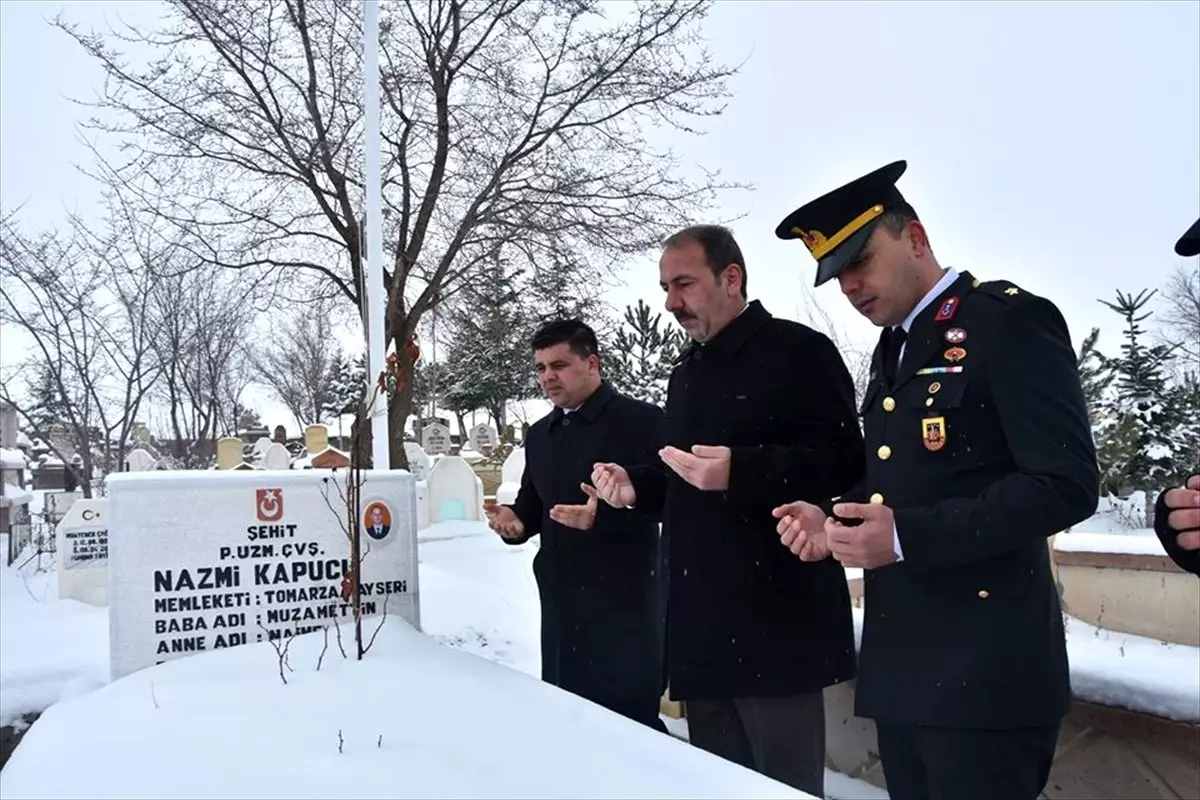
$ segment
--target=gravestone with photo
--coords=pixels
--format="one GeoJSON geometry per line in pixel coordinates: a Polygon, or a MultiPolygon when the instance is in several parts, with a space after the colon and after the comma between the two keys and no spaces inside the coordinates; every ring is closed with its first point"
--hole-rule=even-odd
{"type": "MultiPolygon", "coordinates": [[[[295,636],[353,620],[352,605],[343,595],[344,579],[351,569],[349,545],[343,528],[347,474],[316,470],[277,472],[212,470],[208,471],[123,473],[108,477],[109,583],[111,674],[113,679],[164,661],[204,651],[295,636]]],[[[359,586],[367,636],[384,613],[419,627],[415,477],[406,471],[364,471],[361,499],[364,551],[359,586]]]]}

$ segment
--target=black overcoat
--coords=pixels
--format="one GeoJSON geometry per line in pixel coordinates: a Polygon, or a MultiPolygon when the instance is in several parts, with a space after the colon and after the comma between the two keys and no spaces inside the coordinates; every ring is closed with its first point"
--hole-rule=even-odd
{"type": "Polygon", "coordinates": [[[595,525],[588,531],[562,526],[549,518],[549,509],[557,504],[583,504],[587,499],[579,485],[589,483],[596,462],[640,461],[653,456],[662,443],[663,411],[656,406],[624,396],[605,382],[577,411],[567,414],[557,408],[530,427],[525,444],[525,471],[513,509],[525,526],[525,537],[519,543],[540,534],[540,544],[533,566],[541,600],[541,648],[543,680],[600,704],[627,707],[627,701],[660,697],[664,689],[662,656],[665,594],[661,557],[658,513],[616,509],[600,500],[595,525]]]}
{"type": "Polygon", "coordinates": [[[851,495],[859,502],[880,502],[892,508],[903,560],[864,573],[865,618],[856,691],[857,714],[887,723],[998,729],[1056,723],[1067,710],[1071,700],[1063,618],[1051,570],[1047,538],[1095,513],[1099,489],[1097,460],[1071,340],[1063,317],[1054,304],[1005,281],[980,283],[964,272],[914,320],[892,386],[882,376],[882,335],[862,407],[867,453],[866,482],[851,495]]]}
{"type": "Polygon", "coordinates": [[[666,412],[667,442],[686,451],[696,444],[731,447],[732,459],[727,491],[702,491],[688,484],[658,460],[629,468],[639,504],[663,508],[663,538],[669,569],[667,648],[669,688],[672,699],[719,699],[791,695],[815,691],[854,676],[855,653],[853,626],[845,571],[836,561],[803,563],[780,543],[772,508],[796,500],[820,501],[848,491],[864,473],[863,452],[851,377],[837,349],[826,336],[802,324],[772,317],[757,300],[709,342],[688,347],[670,378],[666,412]]]}

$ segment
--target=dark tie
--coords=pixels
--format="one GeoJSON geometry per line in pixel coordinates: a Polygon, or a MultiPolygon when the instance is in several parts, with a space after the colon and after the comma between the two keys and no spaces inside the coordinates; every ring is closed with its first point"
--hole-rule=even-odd
{"type": "Polygon", "coordinates": [[[894,385],[901,350],[907,335],[902,327],[897,327],[889,330],[885,344],[883,370],[884,377],[889,386],[894,385]]]}

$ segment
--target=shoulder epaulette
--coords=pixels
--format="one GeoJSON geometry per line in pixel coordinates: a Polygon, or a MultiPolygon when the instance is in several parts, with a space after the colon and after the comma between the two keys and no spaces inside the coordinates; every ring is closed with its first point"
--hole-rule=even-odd
{"type": "Polygon", "coordinates": [[[1005,280],[982,281],[976,280],[973,284],[973,290],[991,296],[1003,299],[1008,300],[1022,296],[1025,292],[1013,283],[1005,280]]]}

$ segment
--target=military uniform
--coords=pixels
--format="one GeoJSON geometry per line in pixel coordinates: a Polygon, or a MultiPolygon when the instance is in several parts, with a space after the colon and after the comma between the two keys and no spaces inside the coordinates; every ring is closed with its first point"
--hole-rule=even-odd
{"type": "MultiPolygon", "coordinates": [[[[1185,550],[1179,546],[1176,540],[1179,532],[1168,525],[1169,510],[1166,506],[1166,494],[1164,490],[1157,498],[1155,512],[1155,531],[1169,557],[1182,569],[1200,576],[1200,550],[1185,550]]],[[[1200,254],[1200,220],[1197,220],[1179,239],[1174,248],[1177,255],[1184,257],[1191,257],[1200,254]]],[[[1191,471],[1189,478],[1200,473],[1199,468],[1191,471]]],[[[1186,478],[1182,485],[1186,485],[1186,478]]]]}
{"type": "MultiPolygon", "coordinates": [[[[1063,621],[1046,538],[1093,514],[1098,500],[1098,466],[1071,340],[1063,317],[1052,303],[1006,281],[981,282],[967,272],[948,275],[908,325],[883,329],[861,407],[867,460],[865,480],[842,500],[884,504],[894,511],[896,562],[864,573],[864,617],[855,713],[876,720],[881,757],[891,797],[1035,798],[1045,785],[1060,723],[1071,701],[1063,621]]],[[[905,168],[899,161],[795,212],[778,231],[782,238],[803,238],[819,261],[818,284],[833,277],[858,256],[882,214],[903,201],[893,184],[905,168]],[[820,225],[836,234],[813,233],[820,225]]]]}

